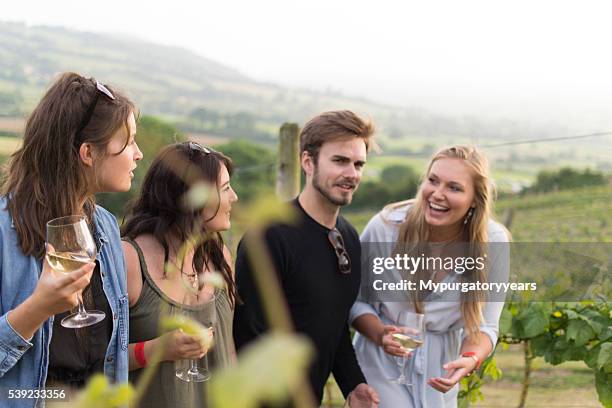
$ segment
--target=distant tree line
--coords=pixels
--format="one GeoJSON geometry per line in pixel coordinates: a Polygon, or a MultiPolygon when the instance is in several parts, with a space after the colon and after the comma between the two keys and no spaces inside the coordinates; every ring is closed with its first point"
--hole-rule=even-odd
{"type": "Polygon", "coordinates": [[[137,163],[131,190],[123,193],[105,193],[97,195],[96,199],[98,203],[116,215],[120,223],[121,223],[127,203],[137,195],[147,170],[155,157],[166,145],[176,142],[186,141],[186,137],[175,127],[152,116],[143,116],[139,118],[137,125],[138,126],[136,140],[140,149],[143,153],[143,159],[137,163]]]}
{"type": "Polygon", "coordinates": [[[534,184],[524,189],[521,193],[542,193],[554,191],[574,189],[589,186],[605,185],[609,182],[608,177],[603,173],[587,169],[582,171],[569,167],[564,167],[555,171],[540,171],[537,175],[536,180],[534,184]]]}
{"type": "Polygon", "coordinates": [[[390,203],[409,199],[415,197],[419,184],[420,176],[411,166],[396,164],[384,168],[380,174],[379,180],[373,181],[365,181],[361,182],[358,192],[354,195],[350,209],[378,209],[390,203]]]}
{"type": "Polygon", "coordinates": [[[184,131],[201,132],[209,132],[216,135],[250,139],[255,140],[273,140],[275,135],[268,132],[257,127],[258,117],[252,113],[241,111],[224,113],[213,110],[200,107],[191,111],[185,120],[178,124],[184,131]]]}
{"type": "Polygon", "coordinates": [[[215,148],[231,158],[235,167],[234,173],[231,180],[231,185],[237,193],[240,201],[247,202],[260,194],[275,194],[276,172],[276,154],[270,149],[243,139],[231,141],[225,144],[215,146],[215,148]]]}
{"type": "MultiPolygon", "coordinates": [[[[232,180],[232,184],[242,202],[247,202],[260,194],[274,194],[276,179],[276,151],[247,140],[236,139],[224,144],[215,146],[215,148],[232,158],[235,168],[232,180]]],[[[127,202],[135,196],[150,164],[159,151],[168,144],[186,140],[186,136],[179,131],[177,127],[150,116],[144,116],[139,119],[137,140],[144,155],[143,160],[138,163],[131,191],[124,193],[100,194],[97,199],[99,203],[110,210],[121,220],[127,202]]],[[[410,165],[393,164],[382,169],[377,180],[363,180],[348,210],[379,209],[390,203],[404,200],[415,197],[421,177],[410,165]]],[[[609,183],[609,175],[588,169],[582,170],[565,167],[555,171],[540,171],[533,185],[524,189],[522,193],[541,193],[578,188],[588,186],[604,185],[609,183]]],[[[237,121],[245,130],[254,123],[246,115],[243,122],[237,121]]],[[[1,157],[0,162],[4,162],[8,157],[1,157]]]]}
{"type": "MultiPolygon", "coordinates": [[[[272,150],[244,140],[234,140],[224,144],[213,147],[233,159],[235,170],[230,183],[237,192],[241,201],[248,201],[258,194],[267,193],[274,194],[276,175],[276,155],[272,150]]],[[[97,200],[100,204],[116,215],[121,222],[128,202],[136,196],[139,190],[145,174],[154,158],[162,148],[171,143],[185,141],[187,137],[172,125],[150,116],[143,116],[138,123],[138,130],[137,141],[144,157],[138,164],[131,190],[124,193],[98,194],[97,200]]]]}

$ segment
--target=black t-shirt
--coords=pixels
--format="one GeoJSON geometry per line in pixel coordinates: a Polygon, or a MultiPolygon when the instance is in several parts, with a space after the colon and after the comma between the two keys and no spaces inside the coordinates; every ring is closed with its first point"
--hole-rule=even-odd
{"type": "MultiPolygon", "coordinates": [[[[64,328],[61,324],[61,320],[73,312],[66,312],[56,315],[54,319],[52,336],[50,344],[49,364],[47,380],[47,385],[66,384],[76,388],[81,388],[94,373],[103,373],[105,357],[112,333],[112,312],[103,289],[99,265],[97,261],[89,286],[85,291],[90,291],[93,299],[93,305],[89,306],[85,303],[87,309],[102,310],[106,315],[102,321],[94,325],[77,329],[64,328]]],[[[84,297],[90,296],[84,293],[84,297]]]]}
{"type": "MultiPolygon", "coordinates": [[[[360,383],[366,382],[358,363],[350,339],[348,324],[348,314],[356,298],[360,284],[360,263],[361,249],[357,231],[340,215],[335,226],[342,235],[351,263],[351,274],[341,274],[338,265],[338,258],[327,236],[330,230],[315,221],[301,207],[296,199],[292,203],[298,210],[301,220],[296,226],[276,225],[266,231],[265,240],[279,277],[296,330],[308,336],[315,346],[316,354],[308,375],[316,397],[321,402],[324,386],[329,376],[332,372],[345,397],[360,383]]],[[[239,243],[236,261],[236,281],[243,304],[236,307],[234,318],[234,339],[238,349],[254,339],[267,329],[258,294],[247,257],[245,241],[239,243]]]]}

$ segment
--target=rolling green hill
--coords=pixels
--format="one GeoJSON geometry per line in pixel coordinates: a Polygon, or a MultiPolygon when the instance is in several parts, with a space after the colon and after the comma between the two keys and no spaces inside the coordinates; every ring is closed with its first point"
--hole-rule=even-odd
{"type": "MultiPolygon", "coordinates": [[[[551,123],[539,127],[529,122],[504,119],[485,119],[473,116],[451,117],[436,114],[416,107],[406,108],[384,105],[334,92],[318,92],[302,89],[294,89],[257,81],[240,72],[182,48],[164,46],[129,37],[73,31],[58,27],[34,26],[0,21],[0,137],[19,136],[23,119],[30,111],[57,73],[64,71],[76,71],[114,85],[126,91],[137,103],[143,115],[152,115],[170,122],[189,135],[210,144],[221,143],[230,138],[245,138],[270,146],[274,146],[279,127],[284,122],[304,123],[307,119],[322,111],[332,109],[351,109],[362,115],[372,117],[378,128],[378,139],[384,153],[372,162],[370,176],[376,177],[379,165],[401,163],[419,166],[438,148],[452,144],[469,143],[483,146],[517,140],[574,135],[573,130],[551,123]]],[[[612,170],[608,152],[612,149],[612,137],[603,137],[551,143],[485,148],[502,190],[515,190],[530,182],[539,170],[567,165],[577,168],[590,167],[607,173],[612,170]]],[[[13,149],[13,144],[9,143],[2,151],[13,149]]]]}
{"type": "Polygon", "coordinates": [[[248,112],[261,122],[281,123],[288,120],[301,121],[315,113],[326,109],[348,107],[378,117],[385,117],[398,112],[396,108],[387,107],[356,98],[349,98],[340,94],[288,89],[274,84],[258,82],[235,70],[181,48],[164,46],[129,37],[73,31],[58,27],[32,26],[16,23],[0,22],[0,115],[7,116],[25,114],[29,111],[56,74],[63,71],[76,71],[116,85],[125,90],[134,98],[145,113],[172,119],[184,119],[198,107],[221,113],[248,112]]]}

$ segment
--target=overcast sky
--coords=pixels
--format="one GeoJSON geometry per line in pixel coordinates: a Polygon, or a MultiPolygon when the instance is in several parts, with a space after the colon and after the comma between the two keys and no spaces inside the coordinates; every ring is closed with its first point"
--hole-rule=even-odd
{"type": "Polygon", "coordinates": [[[184,47],[206,57],[231,66],[256,79],[292,86],[320,89],[332,88],[346,93],[396,105],[422,107],[441,113],[504,116],[515,118],[531,118],[576,124],[585,131],[612,130],[612,38],[611,7],[605,2],[514,1],[510,2],[482,1],[362,1],[311,0],[298,2],[269,0],[245,1],[197,1],[175,0],[158,3],[110,0],[93,3],[63,0],[46,1],[8,0],[3,2],[0,19],[61,26],[81,30],[130,34],[153,42],[184,47]]]}

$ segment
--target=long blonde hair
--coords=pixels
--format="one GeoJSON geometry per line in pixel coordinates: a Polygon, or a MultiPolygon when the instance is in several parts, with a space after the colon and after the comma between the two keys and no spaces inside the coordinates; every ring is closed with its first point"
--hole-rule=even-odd
{"type": "MultiPolygon", "coordinates": [[[[457,145],[439,150],[432,158],[423,179],[425,179],[436,161],[445,158],[454,158],[461,159],[470,168],[474,189],[474,203],[471,215],[466,214],[463,225],[462,238],[468,245],[468,255],[474,259],[478,257],[484,257],[488,240],[488,222],[492,217],[495,190],[490,178],[488,161],[484,155],[473,146],[457,145]]],[[[400,226],[398,241],[398,247],[405,245],[403,251],[416,251],[416,246],[430,241],[430,229],[425,220],[425,202],[422,188],[420,188],[405,219],[400,226]]],[[[479,336],[479,328],[482,318],[482,303],[484,299],[484,293],[477,291],[469,291],[461,295],[461,310],[465,328],[469,334],[479,336]]],[[[488,266],[483,269],[473,269],[469,275],[471,280],[484,282],[487,278],[488,266]]],[[[422,313],[424,308],[418,293],[411,292],[416,311],[422,313]]],[[[407,204],[407,202],[389,204],[384,210],[394,209],[407,204]]],[[[424,279],[426,271],[421,271],[413,275],[414,279],[424,279]]]]}

